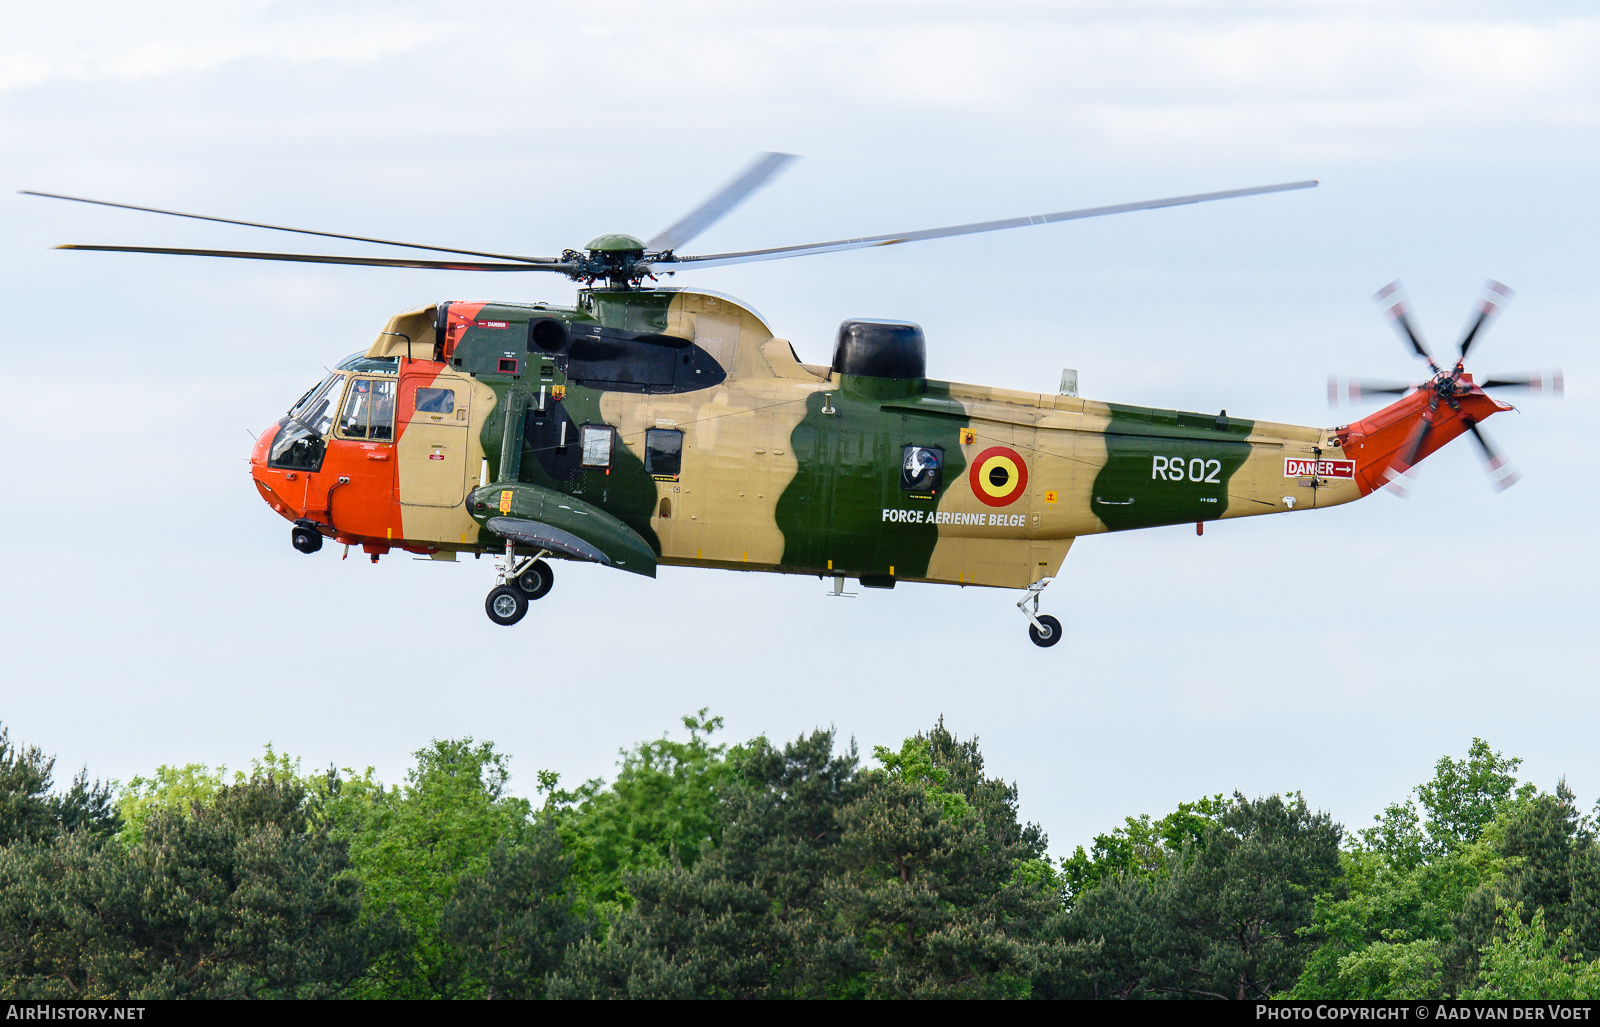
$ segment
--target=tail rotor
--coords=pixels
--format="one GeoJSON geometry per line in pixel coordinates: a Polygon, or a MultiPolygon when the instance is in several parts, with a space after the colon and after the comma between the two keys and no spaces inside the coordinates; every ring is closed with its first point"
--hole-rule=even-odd
{"type": "Polygon", "coordinates": [[[1485,282],[1480,297],[1458,343],[1458,359],[1451,369],[1440,368],[1423,341],[1399,280],[1393,281],[1374,295],[1402,339],[1428,366],[1432,376],[1425,382],[1412,385],[1378,381],[1330,377],[1328,386],[1330,407],[1342,401],[1352,404],[1374,397],[1405,397],[1421,391],[1429,394],[1426,405],[1403,444],[1395,451],[1385,472],[1387,487],[1401,496],[1408,494],[1402,480],[1411,475],[1416,463],[1429,452],[1425,444],[1441,418],[1441,406],[1461,415],[1462,422],[1481,450],[1486,470],[1497,492],[1513,485],[1521,477],[1489,439],[1476,418],[1461,410],[1462,398],[1488,390],[1519,389],[1530,393],[1560,397],[1565,387],[1561,371],[1555,370],[1491,376],[1478,383],[1465,369],[1466,357],[1515,292],[1494,279],[1485,282]]]}

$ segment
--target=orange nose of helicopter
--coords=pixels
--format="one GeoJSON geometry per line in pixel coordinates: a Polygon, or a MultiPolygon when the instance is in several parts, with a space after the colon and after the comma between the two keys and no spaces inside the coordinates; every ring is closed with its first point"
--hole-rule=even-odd
{"type": "Polygon", "coordinates": [[[352,374],[349,360],[299,399],[284,417],[261,434],[250,456],[251,476],[261,497],[276,512],[294,524],[290,539],[297,550],[309,554],[320,549],[324,538],[360,545],[375,558],[388,551],[390,543],[401,538],[400,514],[395,502],[394,413],[397,385],[393,372],[381,367],[367,375],[365,363],[352,374]]]}
{"type": "Polygon", "coordinates": [[[298,551],[309,554],[321,549],[325,528],[331,529],[333,525],[318,523],[316,519],[308,516],[309,499],[317,484],[320,460],[307,460],[317,445],[307,445],[305,438],[297,438],[299,426],[287,418],[269,426],[261,433],[250,455],[251,475],[259,495],[276,512],[294,524],[290,541],[298,551]]]}
{"type": "Polygon", "coordinates": [[[252,479],[257,487],[258,494],[277,512],[293,520],[294,515],[275,491],[274,482],[279,485],[283,483],[280,477],[270,475],[268,468],[269,455],[274,441],[280,429],[280,424],[275,423],[266,427],[259,435],[249,457],[252,479]]]}

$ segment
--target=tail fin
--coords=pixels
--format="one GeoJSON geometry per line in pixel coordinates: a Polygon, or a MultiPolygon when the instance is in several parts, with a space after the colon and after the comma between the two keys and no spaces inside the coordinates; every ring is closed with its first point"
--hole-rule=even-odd
{"type": "Polygon", "coordinates": [[[1421,461],[1490,416],[1513,408],[1475,390],[1456,398],[1456,405],[1436,404],[1430,415],[1430,402],[1436,393],[1425,387],[1356,422],[1328,432],[1343,449],[1346,457],[1356,461],[1356,480],[1363,496],[1383,487],[1421,461]],[[1424,428],[1425,420],[1432,422],[1424,428]]]}

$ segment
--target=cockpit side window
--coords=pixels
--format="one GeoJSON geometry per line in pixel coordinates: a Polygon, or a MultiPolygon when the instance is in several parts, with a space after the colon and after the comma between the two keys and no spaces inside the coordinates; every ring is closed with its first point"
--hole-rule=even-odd
{"type": "Polygon", "coordinates": [[[395,380],[359,378],[353,378],[346,393],[344,406],[339,418],[339,433],[342,437],[386,441],[393,440],[395,380]]]}

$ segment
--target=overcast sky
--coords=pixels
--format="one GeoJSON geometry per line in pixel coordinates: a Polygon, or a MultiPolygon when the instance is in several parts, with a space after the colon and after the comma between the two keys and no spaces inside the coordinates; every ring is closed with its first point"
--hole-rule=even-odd
{"type": "Polygon", "coordinates": [[[268,741],[314,765],[372,765],[394,781],[428,738],[473,734],[508,751],[524,794],[542,767],[573,781],[611,773],[616,751],[707,705],[738,739],[832,726],[870,751],[944,718],[959,735],[979,734],[991,772],[1019,782],[1024,815],[1043,824],[1058,855],[1140,811],[1158,814],[1205,793],[1295,789],[1355,828],[1478,736],[1526,760],[1526,776],[1549,789],[1564,775],[1587,807],[1600,792],[1596,673],[1596,319],[1600,24],[1591,4],[1384,3],[630,3],[13,3],[0,54],[0,185],[466,248],[552,254],[606,231],[658,232],[761,149],[806,157],[699,241],[705,251],[769,246],[1316,177],[1320,189],[878,250],[686,273],[675,280],[739,295],[810,361],[826,362],[837,322],[854,315],[913,319],[926,326],[932,376],[1047,392],[1074,366],[1086,397],[1325,426],[1359,416],[1325,407],[1329,372],[1405,378],[1419,371],[1370,302],[1374,289],[1403,276],[1435,350],[1449,350],[1486,275],[1520,292],[1473,358],[1478,372],[1564,366],[1566,400],[1529,399],[1486,426],[1523,471],[1522,484],[1496,496],[1466,442],[1425,462],[1411,501],[1380,495],[1330,511],[1083,538],[1042,603],[1068,628],[1061,646],[1035,649],[1009,591],[918,586],[831,600],[815,579],[664,568],[656,581],[563,562],[553,592],[509,631],[483,616],[491,562],[340,561],[338,546],[303,557],[246,477],[250,437],[396,312],[441,299],[572,300],[564,279],[50,251],[60,242],[279,248],[294,237],[10,195],[0,196],[0,308],[8,312],[3,456],[0,721],[73,767],[124,780],[164,762],[246,763],[268,741]]]}

